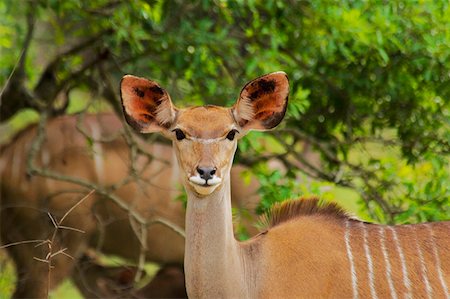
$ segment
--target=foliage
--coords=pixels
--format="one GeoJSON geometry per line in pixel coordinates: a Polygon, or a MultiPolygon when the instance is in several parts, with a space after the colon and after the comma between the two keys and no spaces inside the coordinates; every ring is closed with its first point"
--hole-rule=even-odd
{"type": "Polygon", "coordinates": [[[0,84],[5,87],[2,97],[1,117],[4,121],[26,107],[41,110],[51,107],[54,114],[64,113],[64,96],[74,101],[74,90],[83,90],[101,96],[118,109],[117,83],[125,72],[153,78],[161,82],[179,105],[208,103],[219,104],[233,104],[240,87],[247,81],[261,74],[281,69],[289,74],[291,81],[291,96],[286,123],[271,135],[254,135],[243,142],[238,158],[240,162],[255,165],[254,172],[261,182],[262,209],[266,209],[276,197],[290,197],[308,193],[320,194],[321,187],[330,185],[351,188],[361,195],[361,204],[372,219],[384,222],[411,222],[449,218],[450,85],[450,4],[446,1],[273,1],[120,1],[103,0],[87,1],[74,0],[60,1],[44,0],[23,2],[24,10],[10,0],[0,2],[0,11],[5,17],[0,20],[0,84]],[[320,166],[309,164],[300,148],[305,141],[321,155],[320,166]],[[285,168],[273,171],[259,163],[278,158],[285,168]],[[318,187],[303,187],[306,175],[318,187]]]}
{"type": "Polygon", "coordinates": [[[6,255],[2,252],[0,252],[0,266],[2,273],[2,275],[0,275],[0,298],[9,298],[12,294],[14,290],[15,278],[13,275],[9,275],[13,273],[13,268],[14,268],[11,262],[7,260],[6,255]]]}
{"type": "MultiPolygon", "coordinates": [[[[383,179],[392,183],[393,187],[385,193],[385,198],[392,203],[404,207],[403,211],[395,216],[395,223],[404,223],[432,221],[437,221],[443,219],[448,219],[450,212],[450,168],[447,160],[439,156],[429,155],[422,162],[411,165],[388,158],[382,159],[381,164],[383,179]]],[[[384,215],[379,215],[382,220],[384,215]]]]}

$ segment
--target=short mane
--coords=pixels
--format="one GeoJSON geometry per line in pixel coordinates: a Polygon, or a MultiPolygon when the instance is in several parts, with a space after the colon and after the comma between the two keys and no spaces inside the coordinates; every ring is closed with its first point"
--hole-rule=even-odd
{"type": "Polygon", "coordinates": [[[335,203],[321,200],[316,197],[302,197],[295,200],[291,200],[275,203],[268,212],[265,213],[260,219],[260,229],[265,230],[277,226],[283,223],[303,216],[318,215],[327,216],[331,218],[342,219],[354,219],[347,212],[335,203]]]}

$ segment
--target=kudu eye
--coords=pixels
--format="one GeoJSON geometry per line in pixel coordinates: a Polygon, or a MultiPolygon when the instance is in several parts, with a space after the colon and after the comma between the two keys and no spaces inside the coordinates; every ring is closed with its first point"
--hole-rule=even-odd
{"type": "Polygon", "coordinates": [[[177,140],[179,141],[185,139],[186,137],[184,133],[181,129],[174,129],[173,132],[175,132],[177,140]]]}
{"type": "Polygon", "coordinates": [[[226,138],[231,141],[234,140],[236,132],[237,133],[239,132],[235,129],[234,129],[232,130],[227,134],[226,138]]]}

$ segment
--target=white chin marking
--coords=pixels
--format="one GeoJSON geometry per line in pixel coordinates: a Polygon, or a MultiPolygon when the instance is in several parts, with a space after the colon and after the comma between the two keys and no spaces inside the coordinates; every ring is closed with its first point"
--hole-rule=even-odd
{"type": "Polygon", "coordinates": [[[210,186],[202,186],[194,184],[192,184],[193,187],[196,192],[201,195],[208,195],[214,192],[218,185],[210,186]]]}
{"type": "Polygon", "coordinates": [[[222,179],[216,176],[208,180],[208,184],[206,186],[206,180],[201,178],[200,178],[198,174],[197,176],[192,176],[188,179],[193,187],[198,194],[205,195],[211,194],[219,185],[221,183],[222,179]]]}

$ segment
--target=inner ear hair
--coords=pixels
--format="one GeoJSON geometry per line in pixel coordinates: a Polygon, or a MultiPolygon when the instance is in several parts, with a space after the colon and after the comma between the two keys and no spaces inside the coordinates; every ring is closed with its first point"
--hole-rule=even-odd
{"type": "Polygon", "coordinates": [[[160,131],[169,128],[175,120],[176,116],[176,109],[173,105],[169,95],[164,89],[160,87],[158,83],[154,81],[130,75],[125,75],[121,82],[121,99],[126,120],[133,128],[140,132],[144,133],[160,131]]]}
{"type": "Polygon", "coordinates": [[[240,126],[247,130],[266,130],[271,129],[278,125],[284,117],[287,108],[289,89],[289,82],[287,76],[284,72],[276,72],[262,76],[247,83],[242,90],[239,98],[233,109],[233,115],[240,126]]]}
{"type": "Polygon", "coordinates": [[[254,108],[252,104],[250,99],[247,97],[240,97],[237,104],[233,107],[233,115],[235,119],[240,127],[244,127],[250,120],[252,120],[255,114],[254,108]]]}
{"type": "Polygon", "coordinates": [[[168,94],[166,94],[168,98],[161,101],[156,110],[156,119],[160,126],[162,126],[166,128],[170,128],[175,121],[176,120],[176,116],[178,111],[173,105],[168,94]]]}

